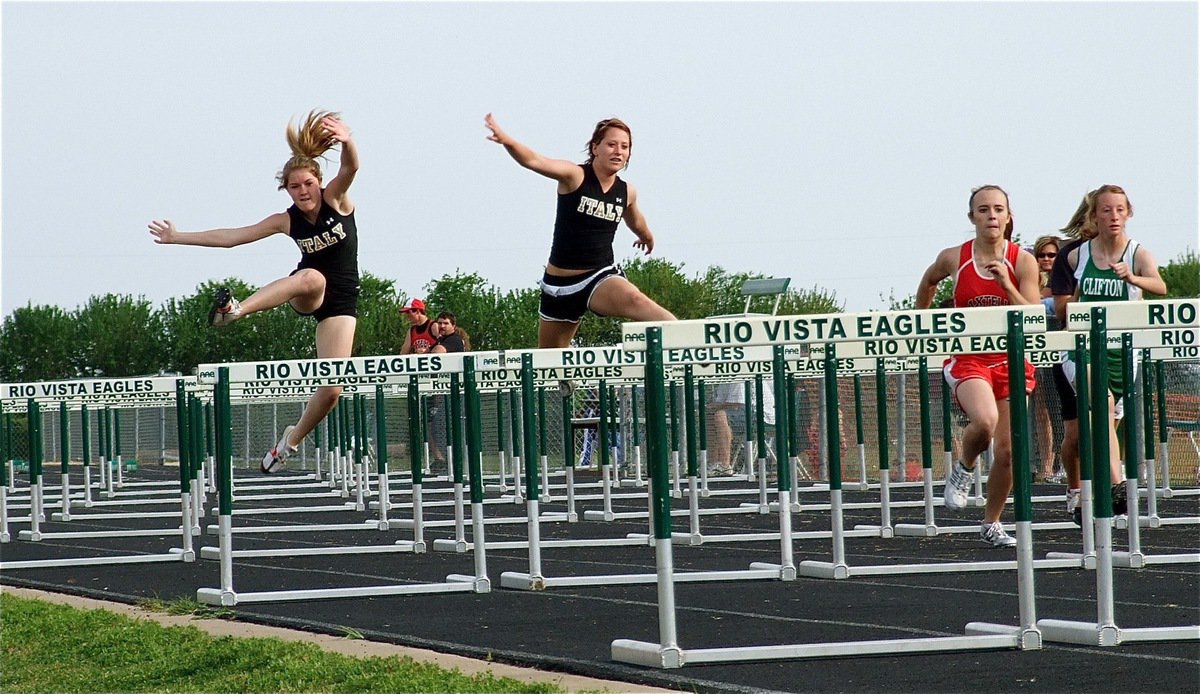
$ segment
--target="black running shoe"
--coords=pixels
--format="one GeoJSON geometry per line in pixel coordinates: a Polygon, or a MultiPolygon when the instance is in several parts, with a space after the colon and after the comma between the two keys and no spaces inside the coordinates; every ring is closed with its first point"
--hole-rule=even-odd
{"type": "Polygon", "coordinates": [[[1120,482],[1111,486],[1112,501],[1113,516],[1123,515],[1127,514],[1128,510],[1126,487],[1125,482],[1120,482]]]}
{"type": "Polygon", "coordinates": [[[222,327],[228,325],[241,317],[242,310],[240,303],[232,295],[231,290],[223,286],[215,293],[212,306],[209,315],[209,322],[211,326],[222,327]]]}

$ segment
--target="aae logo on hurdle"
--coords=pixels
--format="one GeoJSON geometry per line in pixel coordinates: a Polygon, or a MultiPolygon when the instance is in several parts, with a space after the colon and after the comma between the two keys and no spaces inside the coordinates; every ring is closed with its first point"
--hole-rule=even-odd
{"type": "Polygon", "coordinates": [[[1072,303],[1067,313],[1067,326],[1070,331],[1090,330],[1093,309],[1103,309],[1106,330],[1111,331],[1149,329],[1147,328],[1169,328],[1196,327],[1198,323],[1197,317],[1200,300],[1190,299],[1175,299],[1081,303],[1072,303]]]}
{"type": "Polygon", "coordinates": [[[763,345],[882,340],[905,338],[932,338],[1007,334],[1008,316],[1013,310],[1021,313],[1025,332],[1044,332],[1046,328],[1045,308],[1038,304],[961,309],[931,309],[901,312],[869,312],[853,314],[827,314],[754,318],[737,317],[724,319],[628,323],[623,328],[624,347],[629,350],[645,350],[646,328],[661,327],[663,348],[733,345],[763,345]]]}

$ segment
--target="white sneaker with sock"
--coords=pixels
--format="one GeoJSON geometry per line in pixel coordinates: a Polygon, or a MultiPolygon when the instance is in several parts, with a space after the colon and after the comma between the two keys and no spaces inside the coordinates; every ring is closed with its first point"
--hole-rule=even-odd
{"type": "Polygon", "coordinates": [[[981,539],[994,547],[1011,547],[1017,545],[1017,539],[1007,534],[999,520],[989,524],[985,522],[981,524],[980,533],[981,539]]]}
{"type": "Polygon", "coordinates": [[[288,443],[290,435],[295,428],[295,425],[289,425],[285,429],[281,438],[274,448],[269,450],[264,457],[260,467],[262,473],[267,474],[272,474],[280,471],[284,468],[286,459],[296,452],[297,448],[292,446],[288,443]]]}
{"type": "Polygon", "coordinates": [[[966,507],[969,500],[970,488],[973,478],[973,470],[969,470],[962,465],[961,461],[955,461],[944,485],[944,500],[946,508],[953,510],[960,510],[966,507]]]}

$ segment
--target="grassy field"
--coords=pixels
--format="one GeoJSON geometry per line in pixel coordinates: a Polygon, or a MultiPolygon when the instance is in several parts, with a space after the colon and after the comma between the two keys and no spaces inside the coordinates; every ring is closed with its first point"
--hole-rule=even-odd
{"type": "Polygon", "coordinates": [[[549,684],[533,684],[487,675],[469,676],[403,657],[352,657],[325,652],[314,645],[269,638],[214,637],[194,627],[166,627],[150,621],[137,620],[101,609],[83,610],[0,593],[0,691],[7,693],[34,692],[555,692],[560,690],[549,684]]]}

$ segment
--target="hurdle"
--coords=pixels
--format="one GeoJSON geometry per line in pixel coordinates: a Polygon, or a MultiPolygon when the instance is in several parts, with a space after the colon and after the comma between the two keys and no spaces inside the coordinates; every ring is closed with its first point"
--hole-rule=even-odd
{"type": "MultiPolygon", "coordinates": [[[[19,539],[37,542],[47,539],[84,539],[93,538],[180,535],[183,547],[156,554],[117,555],[0,562],[0,570],[166,562],[194,562],[195,554],[192,543],[191,520],[192,491],[185,466],[181,465],[180,474],[179,511],[173,514],[181,518],[180,528],[129,530],[71,531],[44,531],[41,524],[43,520],[43,491],[42,470],[44,459],[41,425],[41,404],[35,396],[26,400],[30,457],[30,529],[18,532],[19,539]]],[[[114,384],[129,385],[135,380],[137,392],[154,392],[152,399],[160,399],[167,382],[176,386],[177,408],[185,405],[177,398],[183,389],[176,379],[99,379],[89,381],[55,382],[36,384],[5,385],[1,390],[10,397],[15,392],[41,392],[43,397],[50,397],[52,393],[73,392],[77,405],[104,399],[110,393],[135,392],[118,389],[114,384]]],[[[60,415],[65,421],[68,402],[60,404],[60,415]]],[[[69,481],[64,496],[69,499],[69,481]]],[[[63,458],[70,456],[64,445],[63,458]]]]}
{"type": "MultiPolygon", "coordinates": [[[[920,652],[998,649],[1040,649],[1042,637],[1036,626],[1028,465],[1023,446],[1014,445],[1017,493],[1018,575],[1020,626],[968,623],[965,635],[952,637],[720,648],[686,649],[680,646],[675,621],[674,571],[668,507],[659,483],[655,506],[656,563],[658,572],[659,642],[652,643],[617,638],[610,646],[613,660],[651,667],[673,668],[691,664],[854,655],[902,654],[920,652]]],[[[882,326],[881,314],[808,316],[730,323],[707,323],[687,320],[672,324],[627,324],[622,331],[627,342],[644,344],[647,351],[648,424],[653,479],[663,480],[666,465],[662,442],[664,421],[661,412],[661,349],[678,341],[693,344],[762,341],[846,338],[848,321],[861,332],[865,328],[882,326]]],[[[1003,315],[992,309],[976,309],[971,312],[934,310],[918,311],[900,317],[907,329],[939,327],[959,334],[980,322],[972,319],[981,313],[1005,319],[1010,364],[1023,363],[1023,329],[1025,322],[1044,329],[1045,315],[1007,309],[1003,315]]],[[[1024,415],[1023,369],[1010,368],[1014,403],[1024,415]]],[[[837,476],[831,473],[831,497],[835,506],[840,499],[837,476]]],[[[833,354],[827,356],[827,374],[835,370],[833,354]]],[[[1023,436],[1022,424],[1013,428],[1017,444],[1023,436]]],[[[839,460],[831,449],[830,466],[835,471],[839,460]]],[[[783,366],[777,362],[777,380],[783,380],[783,366]]],[[[827,422],[833,435],[837,416],[827,422]]],[[[791,518],[789,513],[781,513],[780,518],[791,518]]],[[[788,476],[782,467],[781,481],[788,476]]]]}
{"type": "MultiPolygon", "coordinates": [[[[419,436],[419,412],[416,377],[422,374],[457,371],[464,374],[468,408],[468,455],[472,469],[472,499],[474,532],[477,538],[483,538],[481,462],[479,440],[478,397],[475,380],[475,354],[451,354],[368,357],[228,364],[200,369],[201,380],[213,378],[217,425],[218,519],[220,588],[199,588],[196,600],[205,604],[232,606],[243,603],[288,601],[393,595],[462,592],[490,592],[483,546],[477,547],[475,553],[476,575],[448,575],[445,582],[290,590],[238,592],[233,584],[233,499],[229,482],[232,474],[232,435],[230,390],[233,383],[284,384],[300,379],[307,386],[382,386],[388,383],[404,383],[408,386],[410,443],[419,436]]],[[[415,447],[412,452],[414,508],[419,508],[422,466],[415,447]]],[[[382,387],[377,387],[377,412],[382,413],[382,387]]],[[[414,534],[420,539],[419,516],[415,521],[414,534]]],[[[384,459],[386,446],[380,445],[379,458],[384,459]]],[[[383,417],[377,417],[376,427],[383,426],[383,417]]],[[[414,540],[410,545],[415,552],[419,540],[414,540]]],[[[377,436],[381,444],[386,441],[386,436],[377,436]]]]}
{"type": "MultiPolygon", "coordinates": [[[[1068,326],[1086,321],[1089,331],[1090,378],[1078,378],[1079,383],[1090,380],[1090,401],[1088,409],[1079,411],[1081,425],[1086,417],[1091,419],[1091,445],[1095,460],[1094,524],[1096,551],[1096,600],[1097,618],[1094,623],[1052,619],[1039,619],[1036,624],[1047,641],[1106,647],[1113,647],[1126,642],[1200,640],[1200,625],[1133,628],[1122,629],[1115,623],[1112,536],[1112,501],[1110,483],[1108,422],[1108,365],[1107,360],[1108,330],[1128,330],[1172,324],[1197,325],[1197,299],[1129,302],[1095,302],[1089,310],[1075,309],[1068,313],[1068,326]]],[[[1124,354],[1123,369],[1130,370],[1132,337],[1127,333],[1121,338],[1124,354]]],[[[1126,479],[1126,484],[1133,487],[1127,503],[1137,504],[1137,479],[1135,467],[1133,480],[1126,479]]],[[[1128,526],[1135,533],[1139,523],[1133,522],[1128,526]]],[[[1128,457],[1136,460],[1136,445],[1128,457]]],[[[1136,419],[1136,410],[1129,410],[1129,416],[1136,419]]]]}

